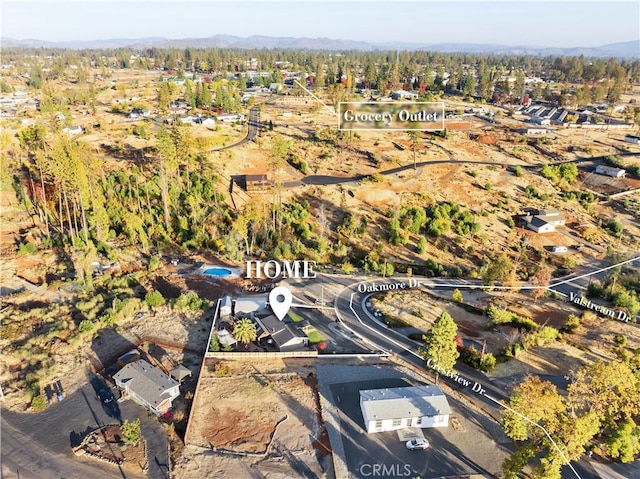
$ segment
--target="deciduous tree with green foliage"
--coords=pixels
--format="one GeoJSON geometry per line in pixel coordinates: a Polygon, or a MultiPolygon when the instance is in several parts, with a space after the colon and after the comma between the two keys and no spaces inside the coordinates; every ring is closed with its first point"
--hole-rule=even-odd
{"type": "Polygon", "coordinates": [[[146,293],[145,297],[145,301],[149,307],[154,308],[165,304],[165,300],[162,294],[158,290],[154,290],[146,293]]]}
{"type": "Polygon", "coordinates": [[[140,425],[140,421],[141,420],[137,419],[134,421],[125,420],[121,426],[122,440],[125,444],[132,445],[137,445],[141,441],[142,437],[141,427],[140,425]]]}

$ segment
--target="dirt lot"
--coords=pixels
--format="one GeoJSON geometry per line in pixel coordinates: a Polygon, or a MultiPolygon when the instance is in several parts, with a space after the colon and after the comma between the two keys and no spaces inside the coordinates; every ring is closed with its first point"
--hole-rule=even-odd
{"type": "Polygon", "coordinates": [[[256,470],[270,477],[320,477],[331,465],[330,451],[320,417],[314,364],[306,360],[272,360],[259,361],[228,361],[206,360],[191,418],[187,445],[175,468],[175,477],[185,479],[208,477],[234,478],[247,476],[247,471],[256,470]]]}

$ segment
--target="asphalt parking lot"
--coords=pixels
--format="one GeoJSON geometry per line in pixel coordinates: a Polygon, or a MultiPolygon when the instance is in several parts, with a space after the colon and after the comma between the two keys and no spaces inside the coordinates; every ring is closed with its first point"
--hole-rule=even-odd
{"type": "MultiPolygon", "coordinates": [[[[32,457],[50,454],[66,459],[63,463],[68,465],[68,476],[61,469],[54,472],[61,477],[76,477],[74,470],[78,461],[99,465],[107,477],[127,477],[118,468],[86,459],[78,459],[71,450],[88,432],[106,424],[117,424],[127,419],[132,420],[140,418],[143,435],[147,441],[147,452],[151,477],[166,477],[168,459],[166,435],[157,419],[149,415],[145,409],[131,401],[126,401],[119,405],[115,400],[105,405],[98,397],[98,391],[108,385],[98,376],[90,375],[86,385],[60,402],[54,402],[43,412],[36,414],[20,414],[4,410],[1,417],[13,428],[32,439],[18,450],[14,447],[5,449],[5,436],[2,437],[2,455],[11,454],[11,459],[17,471],[10,471],[19,478],[21,468],[23,477],[29,477],[29,472],[36,473],[34,477],[51,477],[46,469],[33,470],[32,457]]],[[[109,388],[117,400],[119,394],[115,388],[109,388]]]]}
{"type": "MultiPolygon", "coordinates": [[[[340,374],[332,374],[336,381],[329,385],[332,403],[339,410],[340,426],[340,438],[345,462],[350,475],[357,479],[371,478],[398,479],[418,476],[425,479],[470,474],[498,474],[503,459],[508,455],[508,441],[499,433],[499,427],[474,411],[469,410],[449,396],[448,398],[457,427],[438,428],[422,429],[424,436],[431,444],[427,450],[410,451],[399,438],[397,431],[367,434],[365,430],[359,403],[359,390],[416,385],[414,378],[403,377],[390,367],[386,376],[367,380],[367,366],[361,366],[358,373],[362,380],[340,382],[340,374]],[[497,443],[494,435],[502,444],[497,443]]],[[[381,375],[381,368],[375,368],[377,377],[381,375]]]]}

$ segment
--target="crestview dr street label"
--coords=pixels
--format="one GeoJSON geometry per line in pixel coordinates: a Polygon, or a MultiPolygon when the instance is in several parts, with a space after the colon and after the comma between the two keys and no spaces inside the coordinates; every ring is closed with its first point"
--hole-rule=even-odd
{"type": "Polygon", "coordinates": [[[482,394],[486,392],[483,386],[479,383],[475,381],[471,381],[463,377],[453,370],[444,369],[438,365],[430,358],[429,358],[426,363],[427,366],[437,372],[442,376],[449,378],[453,381],[465,387],[465,388],[471,386],[471,391],[478,394],[482,394]]]}

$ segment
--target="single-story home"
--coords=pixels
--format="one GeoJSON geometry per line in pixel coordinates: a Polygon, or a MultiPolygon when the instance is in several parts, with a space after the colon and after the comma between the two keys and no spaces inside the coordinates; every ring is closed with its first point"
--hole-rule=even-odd
{"type": "Polygon", "coordinates": [[[451,410],[447,400],[441,389],[435,385],[423,385],[406,387],[360,390],[360,405],[367,433],[382,432],[408,428],[447,427],[451,410]]]}
{"type": "Polygon", "coordinates": [[[623,169],[605,165],[598,165],[596,168],[596,173],[616,178],[624,178],[626,175],[626,171],[623,169]]]}
{"type": "Polygon", "coordinates": [[[419,95],[416,93],[403,90],[397,90],[399,91],[394,91],[391,96],[393,100],[417,99],[419,95]]]}
{"type": "Polygon", "coordinates": [[[270,315],[263,318],[256,317],[255,320],[258,325],[258,339],[271,338],[278,350],[282,352],[298,350],[302,349],[308,345],[308,338],[299,334],[292,328],[278,319],[274,315],[270,315]]]}
{"type": "Polygon", "coordinates": [[[141,118],[150,118],[153,116],[153,112],[149,109],[143,109],[135,108],[129,113],[128,118],[132,119],[141,118]]]}
{"type": "Polygon", "coordinates": [[[195,122],[203,126],[215,126],[215,119],[208,117],[201,117],[195,122]]]}
{"type": "Polygon", "coordinates": [[[530,127],[522,129],[521,128],[520,132],[526,134],[546,134],[550,131],[549,130],[545,128],[533,127],[530,127]]]}
{"type": "Polygon", "coordinates": [[[537,211],[539,212],[535,215],[527,215],[522,218],[526,227],[538,233],[543,233],[554,232],[557,226],[561,226],[565,224],[566,221],[563,215],[555,208],[548,208],[537,211]]]}
{"type": "Polygon", "coordinates": [[[536,117],[532,117],[530,121],[533,123],[541,125],[549,125],[551,124],[551,120],[548,118],[536,117]]]}
{"type": "Polygon", "coordinates": [[[219,114],[221,115],[217,115],[217,120],[224,123],[230,123],[239,121],[243,121],[245,120],[245,116],[241,114],[219,114]]]}
{"type": "Polygon", "coordinates": [[[184,125],[191,125],[195,124],[196,120],[195,116],[188,115],[186,116],[182,116],[177,118],[178,121],[184,125]]]}
{"type": "Polygon", "coordinates": [[[179,383],[175,380],[150,364],[146,361],[141,359],[126,365],[117,373],[112,377],[119,388],[123,390],[123,394],[126,395],[145,408],[157,415],[163,415],[171,409],[173,400],[180,395],[179,387],[179,383]]]}

